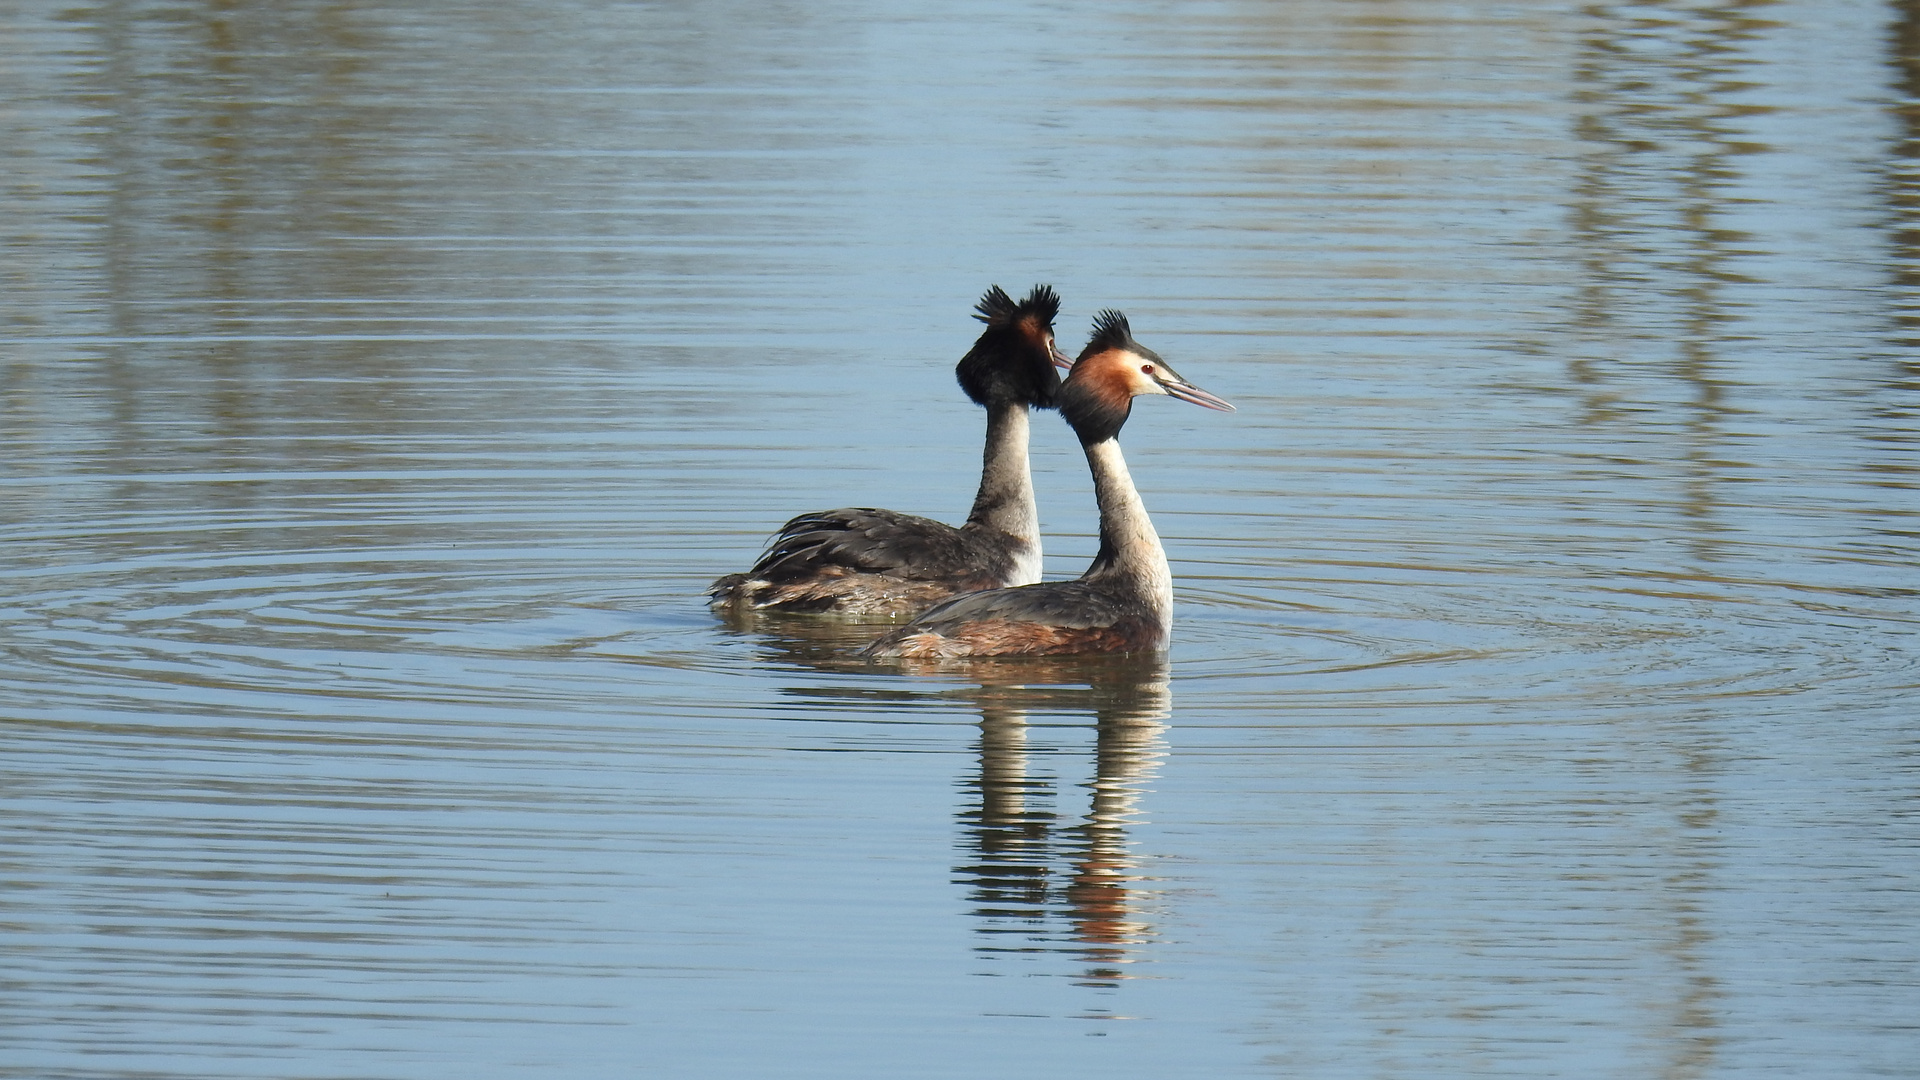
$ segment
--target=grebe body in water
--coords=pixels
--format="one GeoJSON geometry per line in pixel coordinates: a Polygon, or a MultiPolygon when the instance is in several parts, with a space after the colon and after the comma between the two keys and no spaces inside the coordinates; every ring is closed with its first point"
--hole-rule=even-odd
{"type": "Polygon", "coordinates": [[[855,615],[911,615],[953,595],[1036,582],[1041,578],[1041,552],[1037,510],[1028,462],[1029,408],[1052,408],[1061,382],[1057,368],[1071,365],[1055,344],[1052,324],[1061,301],[1049,286],[1039,285],[1018,303],[994,285],[975,307],[986,327],[955,369],[961,388],[988,412],[982,477],[972,511],[962,527],[884,509],[846,508],[801,515],[786,523],[748,573],[723,576],[708,590],[715,610],[740,612],[758,610],[855,615]]]}
{"type": "Polygon", "coordinates": [[[860,655],[871,658],[942,658],[1163,650],[1169,639],[1172,599],[1171,576],[1165,553],[1127,469],[1116,438],[1137,395],[1166,395],[1225,412],[1234,406],[1182,379],[1156,354],[1133,340],[1125,316],[1109,309],[1097,318],[1092,336],[1059,393],[1059,408],[1082,442],[1093,476],[1100,513],[1100,549],[1090,568],[1077,580],[998,589],[957,597],[926,612],[868,645],[860,655]]]}

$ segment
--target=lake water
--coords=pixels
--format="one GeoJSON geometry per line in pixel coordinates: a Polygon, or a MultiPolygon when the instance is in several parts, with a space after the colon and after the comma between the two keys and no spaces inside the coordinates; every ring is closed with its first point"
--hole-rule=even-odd
{"type": "MultiPolygon", "coordinates": [[[[0,941],[0,1077],[1912,1077],[1920,1053],[1920,2],[1555,4],[1120,0],[1114,3],[129,2],[0,7],[0,941]],[[1104,306],[1237,414],[1143,400],[1123,441],[1176,573],[1176,638],[1168,660],[1025,662],[904,672],[847,662],[874,626],[716,620],[700,595],[797,511],[868,504],[959,520],[973,496],[983,419],[952,384],[981,291],[1055,284],[1069,352],[1104,306]]],[[[1096,547],[1091,485],[1069,431],[1040,414],[1033,457],[1052,577],[1077,575],[1096,547]]]]}

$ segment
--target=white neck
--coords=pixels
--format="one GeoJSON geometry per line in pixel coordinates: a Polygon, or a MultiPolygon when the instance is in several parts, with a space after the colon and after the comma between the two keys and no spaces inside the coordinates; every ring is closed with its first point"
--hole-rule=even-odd
{"type": "Polygon", "coordinates": [[[1039,582],[1041,557],[1038,513],[1029,465],[1029,410],[1025,404],[989,405],[981,484],[967,524],[992,529],[1018,541],[1016,583],[1039,582]]]}
{"type": "Polygon", "coordinates": [[[1084,446],[1093,477],[1100,514],[1101,549],[1087,575],[1113,575],[1137,587],[1165,626],[1170,625],[1172,602],[1171,574],[1164,550],[1127,468],[1117,440],[1109,439],[1084,446]]]}

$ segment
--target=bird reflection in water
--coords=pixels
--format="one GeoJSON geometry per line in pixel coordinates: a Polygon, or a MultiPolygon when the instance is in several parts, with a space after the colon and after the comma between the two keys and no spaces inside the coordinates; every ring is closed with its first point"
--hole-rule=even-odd
{"type": "MultiPolygon", "coordinates": [[[[1139,799],[1167,753],[1164,735],[1172,705],[1164,655],[1097,655],[899,661],[890,668],[908,677],[892,687],[796,688],[797,696],[899,708],[967,701],[978,713],[977,770],[959,784],[971,796],[958,814],[961,833],[954,880],[965,888],[980,939],[976,952],[993,961],[1071,955],[1084,964],[1075,980],[1086,986],[1111,987],[1123,980],[1155,934],[1146,916],[1152,895],[1128,830],[1142,820],[1139,799]],[[1094,743],[1085,814],[1076,816],[1062,807],[1054,771],[1034,764],[1064,758],[1058,740],[1035,735],[1082,728],[1087,717],[1093,720],[1094,743]]],[[[755,614],[729,618],[732,628],[753,640],[767,665],[872,676],[875,668],[852,654],[878,631],[873,624],[755,614]]]]}
{"type": "Polygon", "coordinates": [[[1109,987],[1128,977],[1127,968],[1154,933],[1144,914],[1149,894],[1127,830],[1140,819],[1139,798],[1166,753],[1163,735],[1172,704],[1163,660],[1157,657],[1146,663],[1107,663],[1105,670],[1032,673],[1028,677],[1051,686],[982,684],[979,691],[978,774],[967,786],[976,798],[963,814],[965,862],[956,867],[956,879],[968,887],[985,955],[1073,952],[1086,964],[1082,983],[1109,987]],[[1086,715],[1095,718],[1095,744],[1086,813],[1075,822],[1055,806],[1054,780],[1034,773],[1028,739],[1030,715],[1086,715]],[[1060,685],[1092,674],[1084,689],[1060,685]]]}

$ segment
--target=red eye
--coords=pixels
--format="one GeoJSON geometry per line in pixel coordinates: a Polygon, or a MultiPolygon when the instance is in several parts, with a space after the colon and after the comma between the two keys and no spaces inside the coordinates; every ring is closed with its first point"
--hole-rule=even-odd
{"type": "Polygon", "coordinates": [[[1152,375],[1155,371],[1153,364],[1147,364],[1142,366],[1141,371],[1145,374],[1152,375]]]}

